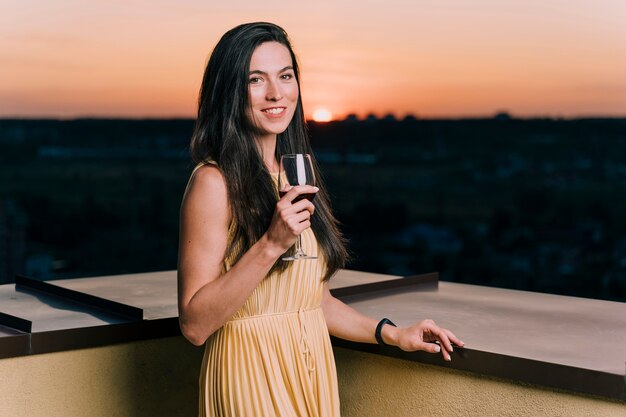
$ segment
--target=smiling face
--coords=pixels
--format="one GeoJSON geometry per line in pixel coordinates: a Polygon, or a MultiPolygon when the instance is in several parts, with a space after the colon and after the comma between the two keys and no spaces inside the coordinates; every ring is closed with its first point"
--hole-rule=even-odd
{"type": "Polygon", "coordinates": [[[261,137],[274,136],[285,131],[292,119],[298,102],[299,90],[290,53],[287,47],[277,42],[264,42],[256,48],[251,57],[248,83],[249,105],[249,114],[261,137]]]}

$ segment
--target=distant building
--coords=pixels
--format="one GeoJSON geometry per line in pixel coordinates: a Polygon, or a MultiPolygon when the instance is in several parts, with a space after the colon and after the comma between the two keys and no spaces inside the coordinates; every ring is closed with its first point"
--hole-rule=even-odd
{"type": "Polygon", "coordinates": [[[27,130],[22,126],[8,126],[0,129],[0,143],[9,143],[18,144],[24,142],[27,136],[27,130]]]}
{"type": "Polygon", "coordinates": [[[0,200],[0,284],[14,282],[14,276],[19,273],[23,273],[25,259],[27,218],[24,212],[20,210],[13,200],[0,200]]]}
{"type": "Polygon", "coordinates": [[[356,114],[350,114],[345,118],[344,122],[349,123],[355,123],[359,122],[359,120],[356,114]]]}
{"type": "Polygon", "coordinates": [[[365,122],[369,123],[373,123],[378,121],[378,117],[375,114],[371,113],[370,114],[369,113],[365,119],[365,122]]]}
{"type": "Polygon", "coordinates": [[[420,223],[407,228],[397,235],[397,241],[407,247],[413,245],[418,239],[423,241],[427,246],[430,253],[451,254],[457,253],[463,248],[463,243],[459,236],[449,227],[436,226],[425,223],[420,223]]]}
{"type": "Polygon", "coordinates": [[[24,272],[30,278],[45,280],[52,278],[52,274],[54,262],[53,254],[43,251],[41,252],[33,253],[26,258],[24,272]]]}
{"type": "Polygon", "coordinates": [[[504,111],[498,111],[494,116],[494,120],[498,120],[503,121],[512,120],[512,117],[508,112],[504,111]]]}

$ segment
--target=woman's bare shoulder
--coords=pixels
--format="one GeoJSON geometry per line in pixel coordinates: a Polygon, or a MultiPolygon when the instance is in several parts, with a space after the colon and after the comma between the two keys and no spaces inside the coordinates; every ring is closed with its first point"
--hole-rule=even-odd
{"type": "Polygon", "coordinates": [[[228,206],[227,185],[223,174],[215,165],[205,165],[198,168],[193,172],[183,199],[183,206],[190,206],[204,209],[205,213],[207,209],[214,213],[215,210],[228,212],[228,206]]]}
{"type": "Polygon", "coordinates": [[[216,165],[206,164],[196,169],[192,175],[191,179],[192,183],[195,182],[203,188],[216,189],[220,189],[226,190],[226,184],[224,176],[220,169],[216,165]]]}

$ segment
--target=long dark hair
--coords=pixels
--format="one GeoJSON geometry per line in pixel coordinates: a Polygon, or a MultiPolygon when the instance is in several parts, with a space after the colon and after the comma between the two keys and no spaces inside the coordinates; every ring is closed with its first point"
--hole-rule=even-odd
{"type": "MultiPolygon", "coordinates": [[[[278,26],[270,23],[261,22],[240,25],[225,33],[212,52],[204,74],[199,97],[198,114],[190,146],[192,158],[197,164],[214,159],[225,178],[234,225],[234,229],[227,251],[234,263],[268,230],[278,196],[273,181],[263,161],[255,140],[256,129],[247,112],[249,106],[248,97],[249,67],[252,55],[256,47],[265,42],[278,42],[289,50],[298,87],[300,83],[298,64],[286,32],[278,26]]],[[[317,184],[319,190],[314,201],[316,209],[311,219],[313,231],[326,261],[327,268],[324,279],[328,279],[340,268],[344,266],[348,256],[343,238],[331,210],[328,195],[319,174],[317,184]]],[[[276,155],[278,161],[283,154],[296,153],[311,153],[315,171],[319,172],[308,137],[301,98],[299,95],[294,115],[286,130],[277,136],[276,155]]],[[[278,259],[271,272],[285,270],[288,263],[278,259]]]]}

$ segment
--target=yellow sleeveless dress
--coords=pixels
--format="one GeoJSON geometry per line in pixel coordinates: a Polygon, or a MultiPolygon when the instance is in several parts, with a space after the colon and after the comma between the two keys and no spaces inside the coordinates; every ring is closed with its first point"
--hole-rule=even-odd
{"type": "MultiPolygon", "coordinates": [[[[338,417],[340,413],[335,361],[324,316],[320,306],[323,290],[324,260],[320,257],[315,260],[294,260],[284,272],[271,274],[263,279],[244,304],[231,319],[207,339],[200,375],[199,417],[338,417]]],[[[317,241],[312,231],[308,229],[301,234],[301,244],[306,254],[318,255],[317,241]]],[[[228,270],[231,266],[228,257],[224,262],[224,270],[228,270]]]]}

